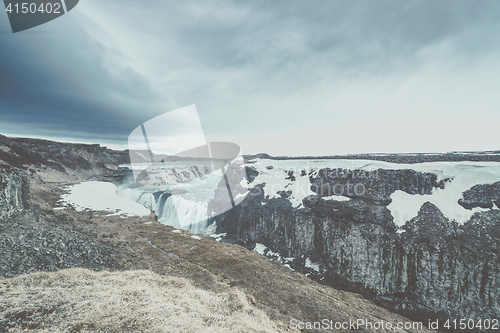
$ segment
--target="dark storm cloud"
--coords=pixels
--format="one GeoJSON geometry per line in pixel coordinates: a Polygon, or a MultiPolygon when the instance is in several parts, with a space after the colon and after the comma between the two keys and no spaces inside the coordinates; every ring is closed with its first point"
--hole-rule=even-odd
{"type": "Polygon", "coordinates": [[[147,78],[126,65],[106,64],[111,57],[119,61],[123,56],[119,51],[110,49],[89,37],[83,30],[76,26],[72,26],[69,31],[62,33],[1,35],[0,62],[0,108],[3,122],[34,124],[54,130],[87,132],[106,136],[115,133],[127,134],[136,124],[142,112],[148,112],[158,99],[147,78]]]}
{"type": "MultiPolygon", "coordinates": [[[[191,1],[187,2],[114,0],[105,2],[86,0],[64,17],[34,30],[54,30],[52,34],[0,35],[0,107],[2,123],[23,124],[67,133],[87,133],[96,139],[114,138],[122,140],[139,124],[170,109],[196,103],[209,129],[220,131],[238,122],[263,128],[273,125],[277,120],[300,123],[308,120],[296,117],[304,110],[279,103],[300,95],[310,106],[310,116],[325,119],[325,113],[314,94],[323,89],[331,95],[339,94],[335,88],[347,82],[360,82],[370,77],[417,74],[434,57],[445,57],[444,61],[472,68],[483,59],[498,54],[497,36],[500,26],[500,3],[496,1],[266,1],[191,1]],[[261,124],[252,120],[267,117],[268,121],[261,124]],[[283,109],[290,116],[283,120],[283,109]],[[103,33],[94,33],[99,28],[103,33]]],[[[0,30],[7,31],[6,15],[0,21],[0,30]]]]}
{"type": "Polygon", "coordinates": [[[423,48],[450,39],[455,45],[457,52],[466,55],[481,54],[498,48],[494,42],[499,24],[500,3],[492,1],[281,1],[224,2],[209,5],[203,2],[178,5],[174,10],[160,10],[157,15],[165,17],[165,25],[173,24],[173,28],[166,28],[165,33],[174,32],[181,51],[209,67],[227,68],[256,65],[268,66],[277,70],[287,68],[287,64],[296,64],[324,58],[330,61],[332,66],[337,66],[345,70],[370,67],[374,63],[387,67],[387,61],[399,58],[407,59],[423,48]]]}

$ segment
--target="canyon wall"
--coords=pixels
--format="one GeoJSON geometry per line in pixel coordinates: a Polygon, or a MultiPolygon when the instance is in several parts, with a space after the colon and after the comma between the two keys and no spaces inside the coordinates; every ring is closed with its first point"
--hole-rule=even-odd
{"type": "MultiPolygon", "coordinates": [[[[392,200],[391,195],[399,190],[414,196],[425,197],[445,188],[456,180],[442,176],[438,179],[437,173],[416,171],[409,169],[398,170],[378,169],[363,173],[358,169],[330,168],[282,171],[287,183],[276,179],[280,175],[262,176],[277,169],[270,160],[266,168],[247,166],[248,178],[253,189],[246,199],[233,210],[217,218],[218,232],[227,232],[228,236],[249,247],[256,243],[261,243],[292,267],[328,285],[359,292],[388,307],[410,316],[436,316],[443,319],[463,318],[486,319],[499,318],[500,274],[499,246],[500,242],[500,209],[484,209],[475,212],[467,222],[461,224],[444,216],[437,206],[429,202],[423,203],[416,216],[397,227],[388,207],[392,200]],[[292,185],[306,179],[311,195],[296,196],[299,188],[292,185]],[[291,199],[294,195],[301,200],[300,206],[291,199]]],[[[477,185],[465,192],[459,203],[468,209],[476,207],[493,208],[499,197],[499,186],[495,185],[477,185]]]]}

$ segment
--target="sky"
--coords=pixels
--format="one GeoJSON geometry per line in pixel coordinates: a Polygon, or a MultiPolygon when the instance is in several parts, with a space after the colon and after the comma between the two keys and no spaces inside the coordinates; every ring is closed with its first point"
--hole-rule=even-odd
{"type": "Polygon", "coordinates": [[[6,13],[0,13],[0,133],[8,136],[37,137],[73,142],[99,143],[112,148],[126,149],[128,137],[138,126],[169,111],[195,104],[207,141],[226,141],[238,144],[244,154],[265,153],[290,156],[365,153],[439,152],[481,150],[499,150],[500,96],[500,2],[496,0],[466,1],[378,1],[366,0],[284,1],[178,1],[82,0],[70,13],[36,28],[12,34],[6,13]]]}

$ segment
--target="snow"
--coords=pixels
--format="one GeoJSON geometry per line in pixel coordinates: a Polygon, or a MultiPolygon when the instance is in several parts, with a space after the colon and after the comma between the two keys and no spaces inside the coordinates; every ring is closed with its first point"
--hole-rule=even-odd
{"type": "Polygon", "coordinates": [[[210,237],[214,239],[218,242],[220,242],[225,236],[226,238],[227,233],[223,233],[219,234],[213,234],[207,235],[210,237]]]}
{"type": "Polygon", "coordinates": [[[91,181],[81,183],[67,187],[68,193],[61,196],[64,205],[71,205],[78,211],[89,209],[97,211],[105,211],[114,212],[108,215],[142,216],[146,216],[150,215],[150,210],[131,199],[123,197],[117,194],[117,189],[114,184],[106,182],[91,181]]]}
{"type": "Polygon", "coordinates": [[[181,233],[181,230],[175,229],[177,230],[170,231],[173,233],[181,233]]]}
{"type": "Polygon", "coordinates": [[[310,258],[306,258],[305,265],[305,267],[315,270],[316,272],[320,272],[320,265],[310,260],[310,258]]]}
{"type": "MultiPolygon", "coordinates": [[[[430,195],[414,195],[401,191],[394,192],[391,196],[392,201],[388,208],[391,212],[396,225],[401,226],[417,215],[422,205],[428,201],[436,205],[447,218],[455,220],[459,223],[464,223],[476,212],[489,209],[477,208],[467,210],[458,204],[458,200],[462,197],[462,193],[477,184],[490,184],[500,181],[500,162],[477,162],[473,161],[451,162],[431,162],[411,164],[400,164],[381,161],[367,160],[343,160],[339,159],[305,160],[273,160],[256,158],[246,165],[256,168],[259,173],[252,184],[256,185],[265,183],[263,195],[269,199],[281,197],[279,191],[291,191],[292,193],[288,198],[294,207],[300,209],[302,201],[305,197],[317,194],[310,190],[311,185],[309,180],[310,176],[316,176],[319,170],[327,168],[331,169],[364,170],[370,172],[378,169],[395,170],[414,170],[419,172],[436,174],[438,182],[448,178],[444,189],[435,188],[430,195]],[[296,180],[285,179],[291,170],[296,180]],[[273,169],[269,170],[265,167],[272,165],[273,169]]],[[[346,201],[350,199],[342,196],[329,196],[322,199],[327,200],[346,201]]],[[[372,172],[371,176],[376,176],[372,172]]]]}
{"type": "Polygon", "coordinates": [[[465,208],[457,203],[462,197],[462,193],[477,184],[489,184],[500,181],[500,163],[471,162],[449,163],[445,163],[435,162],[434,171],[436,173],[440,172],[447,177],[451,178],[451,182],[445,182],[445,189],[434,188],[431,194],[427,195],[414,195],[401,191],[396,191],[391,195],[392,203],[386,207],[390,210],[396,225],[401,226],[416,216],[421,207],[425,202],[429,202],[435,205],[442,212],[444,216],[461,224],[469,220],[474,213],[482,211],[488,211],[490,210],[478,207],[471,210],[465,208]]]}
{"type": "Polygon", "coordinates": [[[284,266],[292,270],[294,270],[290,265],[295,259],[296,258],[290,257],[284,258],[279,255],[279,253],[274,252],[261,243],[256,243],[254,250],[261,255],[269,258],[274,261],[276,261],[280,263],[284,266]],[[266,252],[267,249],[267,254],[266,252]]]}
{"type": "Polygon", "coordinates": [[[246,193],[241,194],[243,193],[238,193],[234,199],[235,201],[239,201],[237,200],[245,198],[248,194],[248,192],[244,192],[246,193]]]}
{"type": "MultiPolygon", "coordinates": [[[[277,192],[284,191],[292,191],[292,194],[288,198],[294,208],[301,208],[302,200],[309,195],[315,195],[317,194],[310,189],[311,186],[308,174],[302,176],[300,172],[298,173],[294,172],[295,181],[291,181],[290,179],[286,179],[290,170],[290,165],[278,163],[270,171],[265,167],[273,164],[266,160],[258,160],[256,163],[248,164],[258,169],[260,174],[254,179],[253,184],[258,184],[267,183],[264,187],[264,196],[270,199],[275,198],[279,198],[282,196],[277,192]]],[[[282,161],[271,161],[274,162],[284,162],[282,161]]]]}
{"type": "Polygon", "coordinates": [[[336,201],[349,201],[352,199],[350,198],[345,196],[333,195],[332,196],[328,196],[322,197],[323,200],[336,201]]]}
{"type": "Polygon", "coordinates": [[[270,257],[274,256],[278,257],[278,261],[281,261],[282,258],[281,257],[279,254],[279,253],[271,251],[273,250],[268,249],[267,256],[272,256],[270,257]]]}
{"type": "MultiPolygon", "coordinates": [[[[456,173],[458,169],[468,169],[477,167],[495,171],[496,175],[500,175],[500,163],[496,162],[475,162],[471,161],[455,162],[430,162],[411,164],[400,164],[381,161],[367,160],[322,159],[318,160],[311,159],[305,160],[280,160],[256,159],[245,165],[255,167],[260,173],[256,179],[260,177],[264,172],[262,179],[268,179],[279,177],[283,170],[294,171],[294,177],[303,170],[307,173],[312,172],[313,177],[321,169],[327,168],[334,169],[341,169],[373,171],[378,169],[395,170],[414,170],[420,172],[428,172],[435,173],[438,177],[438,181],[451,176],[456,173]],[[273,165],[274,168],[270,171],[265,168],[269,165],[273,165]]],[[[253,184],[259,184],[263,182],[257,182],[254,180],[253,184]]]]}
{"type": "Polygon", "coordinates": [[[256,251],[261,255],[264,255],[264,251],[268,248],[266,246],[260,243],[256,243],[256,245],[254,249],[256,251]]]}
{"type": "Polygon", "coordinates": [[[190,238],[197,240],[201,240],[201,237],[194,235],[193,235],[189,237],[192,237],[190,238]]]}

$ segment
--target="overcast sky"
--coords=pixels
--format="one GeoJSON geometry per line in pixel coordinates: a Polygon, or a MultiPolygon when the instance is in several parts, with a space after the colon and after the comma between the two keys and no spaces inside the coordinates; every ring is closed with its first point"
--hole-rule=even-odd
{"type": "Polygon", "coordinates": [[[208,141],[232,141],[241,146],[243,153],[266,152],[273,155],[322,155],[373,152],[443,152],[455,150],[500,150],[500,39],[500,1],[332,1],[178,1],[82,0],[71,12],[53,21],[25,32],[11,34],[6,12],[0,14],[0,133],[15,136],[33,136],[61,140],[99,143],[113,147],[126,148],[128,136],[138,125],[171,110],[195,103],[208,141]]]}

